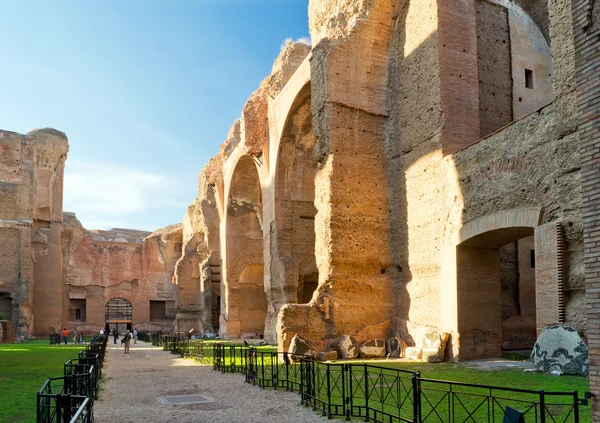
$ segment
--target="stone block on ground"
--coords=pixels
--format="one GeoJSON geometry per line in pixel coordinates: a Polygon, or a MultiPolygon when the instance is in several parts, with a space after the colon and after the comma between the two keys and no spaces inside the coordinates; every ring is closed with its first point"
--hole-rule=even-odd
{"type": "Polygon", "coordinates": [[[328,351],[326,352],[321,352],[317,353],[316,358],[316,360],[323,361],[332,361],[337,360],[338,356],[338,352],[336,351],[328,351]]]}
{"type": "Polygon", "coordinates": [[[422,352],[422,360],[425,362],[440,362],[444,361],[444,354],[446,347],[450,334],[446,332],[440,334],[434,330],[433,332],[429,332],[424,335],[422,343],[423,347],[422,352]]]}
{"type": "Polygon", "coordinates": [[[536,367],[541,371],[546,373],[550,373],[554,371],[572,375],[577,375],[588,376],[589,372],[589,351],[587,346],[583,341],[575,328],[566,326],[549,326],[544,328],[537,340],[533,350],[531,356],[536,367]]]}
{"type": "Polygon", "coordinates": [[[392,337],[387,339],[386,344],[386,356],[389,358],[399,358],[403,357],[407,346],[406,342],[402,339],[398,337],[392,337]]]}
{"type": "Polygon", "coordinates": [[[316,348],[308,341],[297,334],[292,338],[288,351],[291,355],[291,359],[295,361],[299,361],[303,356],[314,358],[317,353],[316,348]]]}
{"type": "Polygon", "coordinates": [[[423,348],[422,350],[422,354],[421,358],[423,362],[434,363],[443,361],[443,354],[440,358],[440,352],[439,348],[423,348]]]}
{"type": "Polygon", "coordinates": [[[359,349],[359,356],[362,358],[376,358],[385,357],[386,348],[384,340],[378,339],[371,339],[362,344],[359,349]]]}
{"type": "Polygon", "coordinates": [[[405,353],[405,357],[409,359],[416,360],[420,360],[422,356],[422,349],[417,347],[407,347],[405,353]]]}
{"type": "Polygon", "coordinates": [[[343,335],[338,345],[338,349],[341,357],[345,359],[353,359],[358,357],[359,351],[359,346],[355,338],[348,335],[343,335]]]}

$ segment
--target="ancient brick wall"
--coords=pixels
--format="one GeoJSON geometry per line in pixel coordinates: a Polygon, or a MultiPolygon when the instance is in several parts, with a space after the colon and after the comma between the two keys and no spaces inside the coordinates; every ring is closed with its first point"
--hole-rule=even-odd
{"type": "Polygon", "coordinates": [[[61,132],[47,128],[23,135],[0,130],[0,229],[0,238],[3,254],[0,264],[0,295],[11,302],[10,318],[17,338],[26,338],[34,332],[36,325],[41,327],[58,321],[55,317],[60,309],[60,299],[45,294],[60,290],[61,271],[60,260],[60,228],[62,217],[63,170],[68,148],[67,137],[61,132]],[[40,310],[34,316],[34,310],[40,310]]]}
{"type": "MultiPolygon", "coordinates": [[[[182,247],[182,232],[181,225],[175,225],[151,233],[131,230],[88,231],[83,228],[73,213],[65,214],[62,249],[63,270],[62,291],[62,309],[60,314],[62,325],[70,330],[75,327],[83,332],[96,332],[105,326],[105,306],[111,299],[120,298],[127,300],[133,307],[132,325],[141,331],[164,330],[172,330],[177,308],[177,291],[173,282],[176,261],[181,257],[182,247]],[[165,316],[158,319],[151,319],[150,301],[164,302],[165,316]],[[85,318],[76,318],[72,311],[72,302],[85,301],[85,318]]],[[[123,330],[126,326],[122,325],[119,329],[123,330]]]]}
{"type": "Polygon", "coordinates": [[[583,218],[587,311],[587,330],[590,352],[590,389],[596,396],[593,402],[594,422],[600,421],[600,254],[600,198],[600,116],[600,3],[592,0],[573,0],[572,5],[577,81],[577,103],[579,119],[580,154],[581,164],[581,207],[583,218]]]}

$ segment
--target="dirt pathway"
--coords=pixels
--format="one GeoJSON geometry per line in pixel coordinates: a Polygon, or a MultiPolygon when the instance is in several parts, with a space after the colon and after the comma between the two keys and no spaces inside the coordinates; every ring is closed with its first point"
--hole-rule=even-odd
{"type": "Polygon", "coordinates": [[[99,423],[120,421],[127,422],[167,422],[172,423],[195,422],[221,422],[225,423],[248,422],[319,422],[323,423],[325,419],[310,409],[298,405],[300,399],[298,394],[288,392],[264,390],[243,382],[243,376],[239,374],[224,374],[212,370],[212,367],[201,365],[192,360],[180,358],[153,346],[149,343],[139,342],[131,345],[131,353],[126,356],[120,344],[114,345],[110,337],[107,351],[99,400],[95,402],[95,422],[99,423]],[[190,395],[198,395],[213,401],[190,404],[171,404],[163,397],[190,395]]]}

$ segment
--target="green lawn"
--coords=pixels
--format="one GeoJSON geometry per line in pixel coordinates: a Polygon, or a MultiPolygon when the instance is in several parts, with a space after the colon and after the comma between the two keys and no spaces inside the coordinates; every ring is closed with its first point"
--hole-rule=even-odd
{"type": "Polygon", "coordinates": [[[0,345],[0,422],[34,422],[36,418],[36,394],[48,377],[63,377],[63,364],[71,358],[76,358],[79,351],[86,347],[81,345],[50,346],[48,341],[39,340],[16,344],[0,345]]]}
{"type": "MultiPolygon", "coordinates": [[[[567,392],[578,391],[581,398],[589,389],[589,379],[585,377],[567,376],[558,377],[536,372],[525,372],[521,369],[483,370],[456,363],[429,363],[380,360],[337,361],[330,368],[330,384],[332,404],[343,404],[341,365],[353,363],[352,372],[345,374],[346,389],[354,391],[354,407],[365,407],[365,388],[369,393],[369,405],[372,409],[412,419],[411,373],[397,373],[395,369],[410,372],[421,372],[421,379],[431,379],[497,387],[514,388],[536,392],[530,393],[518,393],[496,389],[472,387],[425,381],[421,381],[423,415],[427,422],[449,422],[452,414],[457,421],[469,421],[469,414],[477,421],[486,421],[493,416],[494,421],[503,421],[504,410],[508,406],[525,412],[525,421],[539,421],[539,410],[535,404],[539,402],[539,389],[548,392],[567,392]],[[368,378],[364,376],[364,364],[368,365],[368,378]]],[[[273,379],[273,372],[278,371],[280,380],[289,380],[299,384],[300,374],[298,364],[282,365],[275,356],[260,354],[273,351],[274,347],[270,346],[258,350],[256,374],[259,380],[269,381],[273,379]]],[[[572,422],[572,396],[553,396],[546,399],[548,421],[572,422]]],[[[316,396],[323,400],[327,399],[327,376],[325,364],[320,364],[315,367],[316,396]]],[[[237,349],[235,357],[230,355],[230,350],[226,347],[224,366],[234,366],[241,372],[243,358],[237,349]]],[[[580,422],[591,421],[591,406],[580,407],[580,422]]]]}

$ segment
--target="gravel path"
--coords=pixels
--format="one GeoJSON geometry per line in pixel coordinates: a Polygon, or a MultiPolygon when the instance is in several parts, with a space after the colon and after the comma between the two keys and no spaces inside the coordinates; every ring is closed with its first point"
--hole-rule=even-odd
{"type": "Polygon", "coordinates": [[[131,344],[131,353],[127,356],[119,345],[114,345],[110,337],[107,351],[99,399],[95,404],[95,423],[120,421],[181,423],[186,422],[221,422],[225,423],[250,422],[317,422],[324,423],[325,419],[311,409],[299,405],[299,394],[280,391],[264,390],[243,382],[243,376],[239,374],[223,374],[189,359],[182,359],[147,343],[138,341],[138,344],[131,344]],[[214,402],[180,405],[163,404],[157,398],[168,396],[186,395],[197,394],[213,398],[214,402]]]}

